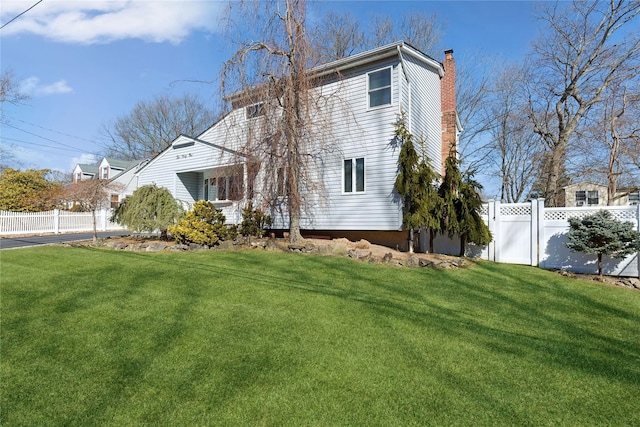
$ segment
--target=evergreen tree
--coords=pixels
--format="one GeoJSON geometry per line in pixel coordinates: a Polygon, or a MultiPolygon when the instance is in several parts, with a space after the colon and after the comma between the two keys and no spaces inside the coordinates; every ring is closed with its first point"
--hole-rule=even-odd
{"type": "Polygon", "coordinates": [[[482,203],[479,193],[482,187],[473,177],[473,173],[462,174],[459,168],[459,161],[453,151],[445,161],[445,175],[438,191],[442,202],[439,208],[439,216],[441,223],[440,230],[451,238],[458,234],[460,241],[460,256],[464,256],[467,243],[473,243],[479,245],[486,245],[491,242],[492,237],[487,225],[482,219],[479,213],[482,203]]]}
{"type": "Polygon", "coordinates": [[[166,239],[168,227],[176,223],[183,216],[183,210],[171,194],[166,188],[158,187],[155,185],[146,185],[139,188],[131,195],[126,197],[118,208],[113,213],[111,220],[125,226],[130,230],[137,232],[151,232],[160,231],[162,239],[166,239]]]}
{"type": "Polygon", "coordinates": [[[598,275],[602,276],[602,262],[603,254],[615,258],[622,258],[640,250],[640,233],[634,230],[634,224],[630,222],[623,222],[615,219],[609,211],[601,210],[597,213],[580,218],[569,218],[570,230],[567,236],[569,240],[565,245],[572,251],[590,254],[597,254],[598,275]]]}
{"type": "MultiPolygon", "coordinates": [[[[404,111],[394,125],[396,142],[401,145],[398,161],[398,173],[395,183],[395,189],[402,198],[403,206],[403,229],[409,230],[409,251],[413,252],[414,238],[414,229],[418,227],[425,227],[429,229],[432,237],[434,230],[439,230],[440,222],[436,215],[436,207],[438,203],[438,194],[434,184],[437,180],[438,176],[430,165],[428,158],[419,155],[413,141],[413,136],[407,129],[404,111]]],[[[433,251],[433,239],[430,238],[430,250],[433,251]]],[[[421,147],[425,143],[421,141],[421,147]]]]}

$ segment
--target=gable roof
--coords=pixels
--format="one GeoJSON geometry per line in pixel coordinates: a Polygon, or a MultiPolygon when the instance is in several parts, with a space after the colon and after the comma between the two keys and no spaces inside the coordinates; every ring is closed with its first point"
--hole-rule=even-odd
{"type": "Polygon", "coordinates": [[[83,174],[95,175],[99,172],[98,168],[99,169],[97,165],[82,164],[78,164],[77,167],[79,167],[83,174]]]}
{"type": "MultiPolygon", "coordinates": [[[[136,173],[139,173],[153,163],[167,152],[176,148],[187,145],[192,145],[196,143],[205,145],[215,149],[241,157],[246,158],[247,155],[235,150],[205,141],[201,139],[183,134],[181,134],[176,138],[174,139],[170,145],[157,155],[140,166],[136,173]]],[[[219,121],[212,127],[221,122],[219,121]]]]}
{"type": "MultiPolygon", "coordinates": [[[[330,75],[343,72],[350,69],[380,61],[385,59],[397,57],[401,60],[403,54],[411,56],[428,65],[438,72],[441,79],[445,72],[443,64],[422,52],[404,41],[398,41],[380,47],[362,52],[311,68],[308,75],[312,79],[321,78],[330,75]]],[[[234,93],[227,97],[226,100],[234,104],[251,89],[234,93]]]]}
{"type": "Polygon", "coordinates": [[[127,170],[141,162],[140,160],[136,160],[132,161],[128,160],[124,160],[110,157],[106,157],[102,160],[106,160],[110,167],[110,168],[115,169],[127,170]]]}

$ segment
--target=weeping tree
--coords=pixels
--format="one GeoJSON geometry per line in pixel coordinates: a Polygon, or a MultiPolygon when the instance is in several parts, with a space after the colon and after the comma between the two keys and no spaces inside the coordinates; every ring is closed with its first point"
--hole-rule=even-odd
{"type": "Polygon", "coordinates": [[[237,50],[224,64],[221,82],[223,96],[231,102],[234,109],[244,107],[248,118],[254,119],[247,132],[242,152],[249,153],[260,162],[261,170],[264,175],[262,195],[273,212],[278,211],[287,215],[289,222],[289,237],[292,242],[300,240],[301,217],[313,197],[322,192],[322,184],[313,172],[321,169],[312,166],[322,158],[319,154],[330,125],[322,123],[322,101],[317,93],[312,93],[314,80],[308,71],[313,64],[312,56],[305,29],[306,6],[304,0],[283,0],[272,2],[257,1],[232,1],[229,12],[231,24],[227,32],[233,33],[233,23],[239,21],[237,50]]]}
{"type": "Polygon", "coordinates": [[[459,162],[454,150],[445,161],[445,175],[438,190],[442,202],[439,206],[440,230],[451,238],[457,235],[460,240],[460,247],[459,256],[464,256],[467,244],[487,245],[492,241],[492,234],[480,215],[482,204],[480,193],[482,186],[474,180],[472,172],[461,173],[459,166],[459,162]]]}
{"type": "Polygon", "coordinates": [[[568,239],[566,246],[572,251],[597,255],[597,261],[598,275],[603,276],[602,261],[604,255],[616,258],[623,258],[636,252],[640,251],[640,233],[634,230],[634,224],[628,221],[624,222],[615,219],[608,210],[600,210],[599,212],[579,218],[569,218],[570,230],[567,235],[568,239]]]}
{"type": "MultiPolygon", "coordinates": [[[[395,183],[395,189],[402,198],[403,210],[403,228],[409,232],[409,253],[414,251],[414,229],[419,228],[428,228],[430,233],[429,251],[433,253],[433,236],[440,228],[440,222],[437,213],[440,201],[435,184],[439,177],[431,166],[428,157],[419,154],[414,143],[414,138],[407,128],[404,111],[394,124],[395,141],[400,147],[398,162],[398,173],[395,183]]],[[[424,147],[423,140],[419,147],[424,147]]]]}
{"type": "Polygon", "coordinates": [[[183,209],[166,188],[158,187],[155,184],[143,186],[134,191],[132,195],[126,197],[115,211],[112,216],[111,220],[127,227],[129,230],[137,232],[153,232],[160,231],[161,239],[166,239],[168,227],[175,224],[183,215],[183,209]]]}

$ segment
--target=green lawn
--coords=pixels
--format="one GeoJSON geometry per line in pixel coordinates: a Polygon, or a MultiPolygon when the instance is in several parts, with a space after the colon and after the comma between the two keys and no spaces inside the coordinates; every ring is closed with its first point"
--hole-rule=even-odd
{"type": "Polygon", "coordinates": [[[261,252],[139,253],[86,248],[42,247],[1,252],[0,424],[4,426],[67,425],[149,426],[264,425],[274,426],[397,425],[520,425],[640,425],[640,292],[577,281],[535,268],[486,263],[453,272],[368,265],[341,258],[261,252]]]}

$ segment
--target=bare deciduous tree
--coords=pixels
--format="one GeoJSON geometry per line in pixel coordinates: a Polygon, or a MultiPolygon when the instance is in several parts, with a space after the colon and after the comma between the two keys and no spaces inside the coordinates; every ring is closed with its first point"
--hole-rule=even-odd
{"type": "Polygon", "coordinates": [[[20,92],[19,86],[15,79],[14,73],[10,70],[6,70],[0,74],[0,105],[6,102],[13,104],[18,104],[25,100],[29,98],[26,94],[20,92]]]}
{"type": "Polygon", "coordinates": [[[312,84],[308,70],[311,64],[310,49],[305,29],[305,0],[285,0],[273,2],[262,2],[257,0],[252,2],[231,2],[231,13],[240,16],[245,33],[251,20],[255,21],[254,33],[243,36],[244,40],[253,36],[261,41],[241,41],[237,50],[224,65],[222,80],[222,93],[231,100],[236,108],[245,106],[248,115],[254,116],[257,120],[249,130],[243,152],[251,154],[260,165],[263,173],[268,175],[263,179],[266,186],[263,195],[273,208],[276,204],[283,205],[289,220],[290,242],[301,240],[300,221],[307,194],[313,194],[314,178],[310,165],[319,158],[314,151],[319,140],[315,133],[315,125],[318,99],[312,99],[310,92],[312,84]]]}
{"type": "Polygon", "coordinates": [[[120,184],[108,180],[96,179],[80,181],[74,183],[66,189],[63,196],[64,200],[68,201],[80,206],[83,211],[92,212],[93,228],[93,241],[97,241],[97,224],[96,211],[100,209],[108,207],[110,202],[110,195],[113,193],[118,193],[122,191],[124,187],[120,184]]]}
{"type": "Polygon", "coordinates": [[[195,95],[185,94],[179,97],[160,96],[149,102],[143,101],[139,102],[129,114],[117,118],[112,125],[105,125],[102,130],[106,140],[103,144],[106,151],[107,156],[128,160],[139,160],[152,157],[167,148],[178,135],[183,134],[194,136],[199,134],[212,124],[215,118],[212,110],[206,107],[195,95]]]}
{"type": "Polygon", "coordinates": [[[509,203],[515,203],[520,202],[530,195],[532,187],[537,177],[543,151],[543,147],[537,135],[533,131],[532,126],[526,115],[526,104],[521,96],[522,74],[520,69],[516,67],[507,67],[497,77],[490,104],[490,116],[496,120],[490,132],[492,141],[484,148],[489,150],[488,160],[490,161],[488,167],[499,179],[500,185],[500,200],[509,203]]]}
{"type": "Polygon", "coordinates": [[[315,53],[318,63],[324,63],[343,58],[364,50],[365,48],[365,38],[357,20],[349,13],[340,14],[330,11],[324,15],[320,21],[311,32],[310,42],[315,48],[315,53]]]}
{"type": "Polygon", "coordinates": [[[559,182],[564,172],[568,148],[578,128],[593,106],[601,101],[604,92],[618,76],[621,71],[639,60],[640,40],[637,36],[637,28],[629,28],[640,12],[640,1],[610,0],[606,2],[596,1],[575,1],[566,6],[560,2],[546,7],[541,16],[542,20],[548,24],[548,30],[535,44],[529,68],[531,72],[527,79],[530,114],[535,132],[541,136],[548,150],[543,194],[549,205],[555,206],[561,203],[559,182]],[[627,29],[636,33],[622,34],[627,29]]]}
{"type": "Polygon", "coordinates": [[[595,106],[591,115],[592,119],[580,134],[580,141],[576,149],[572,153],[572,157],[577,159],[575,169],[580,176],[587,177],[596,182],[607,182],[607,200],[609,205],[615,204],[615,200],[625,195],[619,193],[619,184],[623,183],[628,187],[637,187],[640,174],[633,160],[637,153],[637,142],[640,138],[640,94],[637,79],[638,74],[634,69],[630,74],[626,74],[624,79],[609,86],[604,92],[602,102],[595,106]]]}
{"type": "Polygon", "coordinates": [[[369,32],[366,45],[370,47],[376,47],[401,40],[406,42],[425,53],[432,54],[437,51],[439,51],[438,46],[443,30],[441,21],[435,13],[427,14],[417,11],[413,11],[401,17],[399,22],[395,23],[389,16],[375,16],[372,22],[372,27],[369,32]]]}

